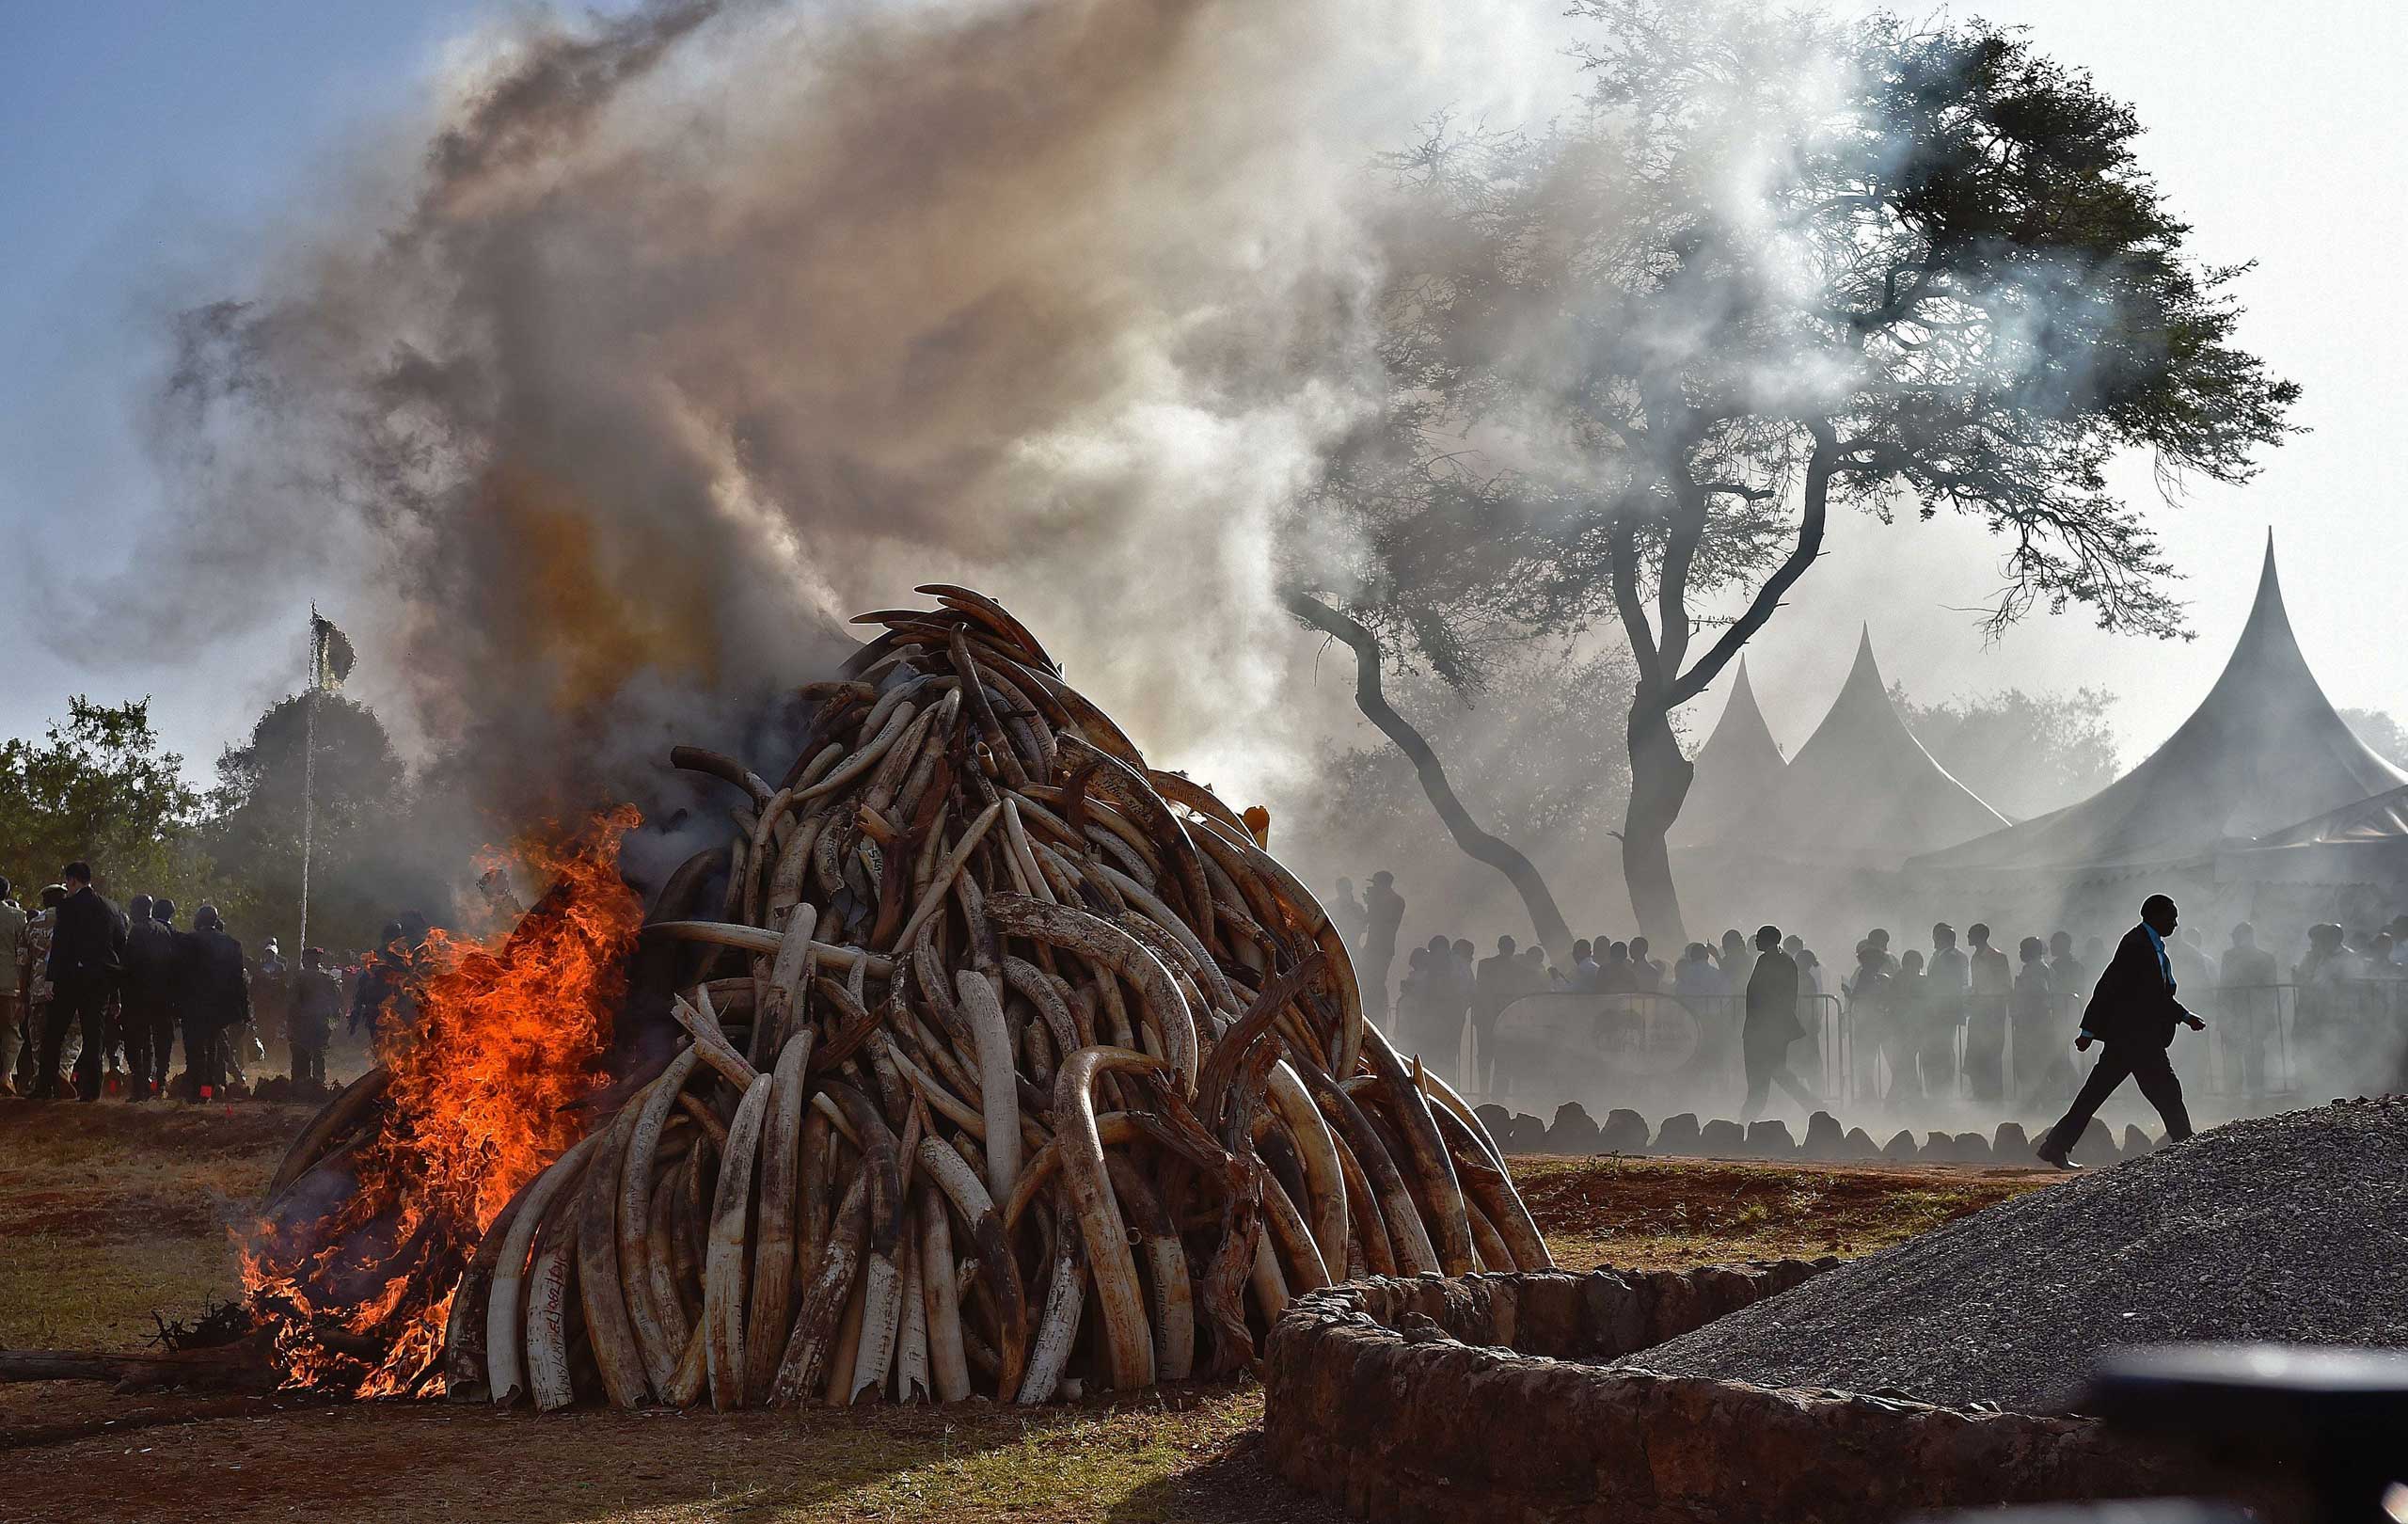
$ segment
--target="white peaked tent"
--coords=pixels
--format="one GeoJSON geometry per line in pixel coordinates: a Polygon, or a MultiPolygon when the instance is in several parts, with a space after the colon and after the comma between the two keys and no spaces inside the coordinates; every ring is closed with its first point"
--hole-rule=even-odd
{"type": "Polygon", "coordinates": [[[1749,816],[1744,833],[1749,844],[1777,855],[1896,866],[1907,858],[1997,831],[2007,819],[1952,776],[1917,741],[1891,702],[1866,629],[1847,680],[1822,722],[1788,765],[1779,791],[1749,816]]]}
{"type": "Polygon", "coordinates": [[[1758,707],[1743,655],[1730,695],[1716,727],[1695,759],[1695,775],[1674,832],[1675,846],[1703,846],[1735,837],[1739,827],[1764,801],[1775,795],[1788,768],[1758,707]]]}
{"type": "Polygon", "coordinates": [[[2300,829],[2312,834],[2331,814],[2408,784],[2408,777],[2370,750],[2336,713],[2301,654],[2285,611],[2270,538],[2254,608],[2220,678],[2191,717],[2140,766],[2080,803],[1916,861],[1914,869],[1935,873],[2081,873],[2194,863],[2212,855],[2220,845],[2300,829]]]}

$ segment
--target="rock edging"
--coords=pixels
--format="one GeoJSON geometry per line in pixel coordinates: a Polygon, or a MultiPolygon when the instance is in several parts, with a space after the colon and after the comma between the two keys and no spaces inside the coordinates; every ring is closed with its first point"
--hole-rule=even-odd
{"type": "Polygon", "coordinates": [[[1681,1273],[1553,1272],[1365,1280],[1300,1296],[1271,1336],[1264,1367],[1266,1451],[1282,1476],[1366,1517],[1644,1524],[1858,1524],[1922,1510],[2165,1491],[2173,1480],[2086,1420],[1947,1408],[1876,1396],[1669,1376],[1597,1365],[1650,1347],[1808,1278],[1835,1260],[1708,1267],[1681,1273]]]}

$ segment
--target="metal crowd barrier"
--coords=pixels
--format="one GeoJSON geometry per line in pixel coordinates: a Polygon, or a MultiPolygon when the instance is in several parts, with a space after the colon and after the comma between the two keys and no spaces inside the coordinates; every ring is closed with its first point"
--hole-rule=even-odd
{"type": "MultiPolygon", "coordinates": [[[[1464,1046],[1462,1082],[1469,1093],[1507,1100],[1518,1089],[1545,1090],[1548,1079],[1571,1093],[1608,1094],[1653,1080],[1676,1079],[1687,1085],[1728,1084],[1735,1106],[1746,1085],[1741,1040],[1746,1013],[1745,995],[1685,996],[1667,992],[1593,992],[1558,990],[1523,995],[1501,1008],[1497,1023],[1497,1053],[1479,1055],[1467,1034],[1464,1046]]],[[[1836,994],[1800,996],[1800,1022],[1806,1032],[1793,1046],[1793,1069],[1828,1098],[1852,1099],[1849,1017],[1836,994]],[[1800,1048],[1814,1043],[1814,1057],[1802,1064],[1800,1048]]],[[[1636,1103],[1646,1098],[1633,1087],[1625,1091],[1636,1103]]]]}
{"type": "MultiPolygon", "coordinates": [[[[1597,993],[1556,990],[1521,996],[1499,1011],[1495,1054],[1478,1054],[1469,1027],[1444,1056],[1467,1094],[1502,1100],[1538,1095],[1644,1097],[1640,1090],[1650,1079],[1730,1087],[1735,1100],[1745,1084],[1741,1040],[1745,1020],[1745,995],[1683,996],[1668,992],[1597,993]]],[[[2218,986],[2190,1003],[2210,1024],[2204,1035],[2178,1034],[2172,1061],[2193,1093],[2240,1103],[2286,1100],[2301,1094],[2303,1071],[2367,1076],[2363,1088],[2400,1088],[2408,1075],[2368,1073],[2368,1063],[2397,1060],[2408,1047],[2408,978],[2218,986]]],[[[1885,1052],[1877,1039],[1860,1052],[1861,1023],[1838,994],[1801,995],[1803,1036],[1793,1049],[1793,1069],[1835,1103],[1919,1091],[1912,1033],[1900,1032],[1885,1052]],[[1812,1041],[1813,1059],[1798,1050],[1812,1041]]],[[[2009,1019],[2002,1067],[2008,1114],[2044,1115],[2067,1103],[2096,1056],[2074,1049],[2086,997],[2071,992],[2052,995],[2044,1029],[2053,1035],[2046,1060],[2017,1053],[2017,1023],[2009,1019]]],[[[1965,1094],[1965,1026],[1960,1022],[1952,1037],[1951,1099],[1965,1094]]]]}

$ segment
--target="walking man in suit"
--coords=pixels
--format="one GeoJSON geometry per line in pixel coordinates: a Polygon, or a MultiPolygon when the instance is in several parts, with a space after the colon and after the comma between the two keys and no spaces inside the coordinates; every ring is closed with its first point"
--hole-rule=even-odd
{"type": "Polygon", "coordinates": [[[2095,1040],[2104,1049],[2071,1107],[2043,1139],[2036,1151],[2045,1161],[2060,1168],[2073,1167],[2067,1155],[2101,1105],[2128,1076],[2162,1116],[2169,1144],[2193,1135],[2180,1085],[2166,1056],[2178,1023],[2202,1031],[2207,1024],[2180,1004],[2166,943],[2178,925],[2178,909],[2169,896],[2152,895],[2142,905],[2141,923],[2127,932],[2098,981],[2084,1013],[2075,1047],[2085,1052],[2095,1040]]]}
{"type": "Polygon", "coordinates": [[[1766,1106],[1771,1087],[1778,1085],[1810,1113],[1823,1103],[1788,1067],[1788,1046],[1806,1033],[1798,1014],[1799,970],[1796,961],[1783,950],[1782,933],[1769,924],[1760,929],[1755,939],[1758,954],[1746,989],[1742,1048],[1746,1089],[1740,1120],[1751,1123],[1766,1106]]]}

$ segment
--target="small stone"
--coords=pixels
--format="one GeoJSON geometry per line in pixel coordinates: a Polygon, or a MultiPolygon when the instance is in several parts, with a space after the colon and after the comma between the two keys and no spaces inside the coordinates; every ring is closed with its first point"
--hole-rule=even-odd
{"type": "Polygon", "coordinates": [[[1547,1131],[1547,1146],[1550,1151],[1573,1154],[1588,1154],[1596,1151],[1600,1131],[1598,1125],[1581,1104],[1576,1102],[1567,1102],[1560,1106],[1547,1131]]]}
{"type": "Polygon", "coordinates": [[[1906,1162],[1914,1160],[1917,1155],[1917,1143],[1911,1131],[1901,1130],[1881,1149],[1881,1158],[1895,1162],[1906,1162]]]}
{"type": "Polygon", "coordinates": [[[1996,1162],[2022,1164],[2034,1146],[2020,1123],[2009,1121],[2001,1123],[1995,1132],[1992,1143],[1992,1152],[1996,1162]]]}
{"type": "Polygon", "coordinates": [[[1869,1160],[1880,1157],[1880,1147],[1861,1126],[1850,1129],[1845,1136],[1840,1157],[1858,1160],[1869,1160]]]}
{"type": "Polygon", "coordinates": [[[1957,1162],[1986,1164],[1990,1162],[1991,1151],[1989,1140],[1979,1133],[1968,1132],[1957,1135],[1955,1140],[1957,1162]]]}
{"type": "Polygon", "coordinates": [[[1653,1144],[1654,1151],[1661,1153],[1688,1154],[1698,1152],[1701,1141],[1700,1122],[1695,1113],[1684,1112],[1666,1118],[1660,1125],[1653,1144]]]}
{"type": "Polygon", "coordinates": [[[2125,1159],[2136,1158],[2155,1151],[2156,1143],[2136,1125],[2128,1125],[2123,1135],[2121,1151],[2125,1159]]]}
{"type": "Polygon", "coordinates": [[[1845,1157],[1846,1139],[1835,1118],[1830,1112],[1818,1110],[1808,1119],[1801,1152],[1809,1159],[1828,1161],[1845,1157]]]}
{"type": "Polygon", "coordinates": [[[1776,1119],[1750,1123],[1745,1133],[1745,1149],[1750,1155],[1770,1158],[1786,1158],[1797,1152],[1797,1145],[1785,1123],[1776,1119]]]}
{"type": "Polygon", "coordinates": [[[1925,1162],[1955,1162],[1958,1156],[1955,1135],[1936,1131],[1928,1134],[1918,1155],[1925,1162]]]}
{"type": "Polygon", "coordinates": [[[1633,1109],[1618,1108],[1610,1112],[1600,1132],[1599,1151],[1627,1153],[1642,1151],[1649,1142],[1650,1130],[1645,1119],[1633,1109]]]}
{"type": "Polygon", "coordinates": [[[1745,1151],[1747,1140],[1746,1131],[1735,1121],[1725,1119],[1718,1119],[1704,1123],[1700,1135],[1700,1150],[1710,1157],[1736,1157],[1745,1151]]]}

